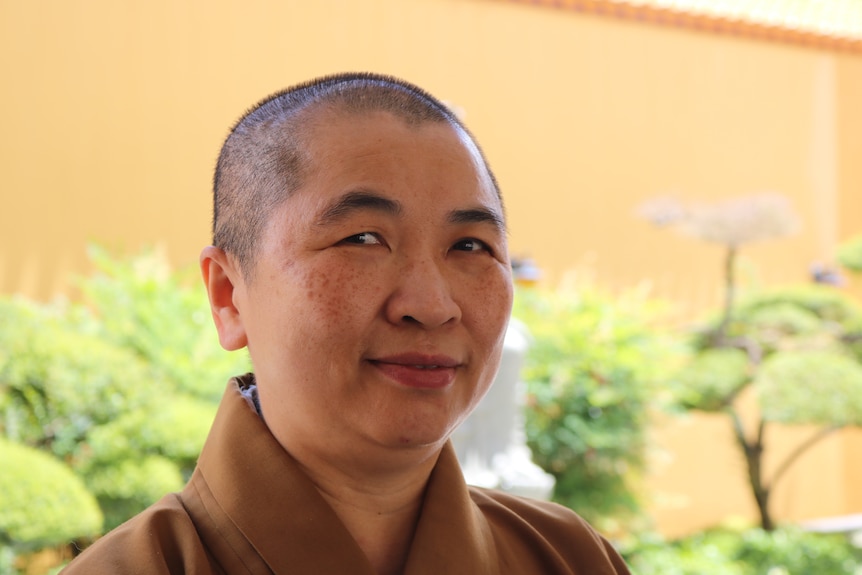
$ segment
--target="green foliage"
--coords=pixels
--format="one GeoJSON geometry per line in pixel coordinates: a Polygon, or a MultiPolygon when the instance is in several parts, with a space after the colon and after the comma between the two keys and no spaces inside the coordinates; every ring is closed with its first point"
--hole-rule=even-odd
{"type": "Polygon", "coordinates": [[[729,348],[707,349],[693,357],[691,361],[677,374],[677,381],[679,400],[685,407],[696,408],[707,411],[717,411],[725,408],[728,402],[742,388],[749,383],[752,371],[747,355],[741,350],[729,348]]]}
{"type": "MultiPolygon", "coordinates": [[[[781,349],[788,340],[792,338],[798,344],[807,340],[813,343],[817,339],[823,337],[824,324],[816,313],[793,302],[776,301],[765,305],[761,305],[750,310],[742,310],[748,315],[732,326],[734,329],[754,339],[760,347],[767,354],[781,349]]],[[[830,335],[827,330],[826,337],[830,335]]]]}
{"type": "MultiPolygon", "coordinates": [[[[152,392],[165,384],[139,356],[94,334],[80,331],[80,310],[58,306],[40,308],[29,302],[0,302],[0,309],[6,319],[15,318],[14,330],[0,329],[0,339],[9,343],[0,366],[0,385],[4,417],[2,427],[8,437],[21,443],[47,450],[70,464],[87,486],[91,488],[91,466],[84,464],[92,437],[103,437],[120,422],[135,414],[157,413],[163,409],[152,392]]],[[[147,487],[140,494],[128,496],[129,502],[103,497],[95,491],[106,519],[111,519],[131,508],[139,509],[141,500],[155,501],[147,487]]],[[[133,437],[138,431],[127,427],[120,432],[133,437]]],[[[114,523],[107,520],[106,527],[112,527],[114,523]]],[[[179,476],[180,472],[175,466],[174,475],[179,476]]]]}
{"type": "Polygon", "coordinates": [[[769,532],[759,529],[740,531],[721,529],[710,530],[673,542],[665,542],[660,539],[644,540],[624,554],[633,572],[639,575],[765,575],[848,575],[862,570],[862,554],[841,535],[830,535],[804,532],[797,529],[783,528],[769,532]]]}
{"type": "Polygon", "coordinates": [[[836,256],[840,264],[847,269],[854,272],[862,272],[862,235],[858,235],[842,243],[839,247],[836,256]]]}
{"type": "Polygon", "coordinates": [[[650,539],[644,538],[631,549],[624,550],[623,554],[632,572],[638,575],[749,575],[744,567],[734,558],[740,541],[740,535],[719,531],[701,533],[684,539],[666,543],[659,535],[650,539]]]}
{"type": "Polygon", "coordinates": [[[88,441],[86,457],[90,463],[101,463],[130,458],[143,453],[161,455],[177,463],[184,471],[189,472],[194,466],[215,414],[216,405],[192,398],[176,396],[167,404],[152,405],[145,409],[130,411],[113,421],[94,430],[88,441]]]}
{"type": "Polygon", "coordinates": [[[862,310],[845,294],[832,287],[814,285],[773,290],[751,297],[734,307],[728,298],[720,319],[714,319],[698,332],[693,343],[695,354],[691,363],[676,376],[680,389],[679,403],[688,408],[727,412],[733,420],[736,439],[746,460],[749,484],[761,517],[761,525],[768,530],[775,526],[769,508],[769,498],[776,483],[800,454],[830,432],[845,425],[862,425],[862,310]],[[763,431],[770,422],[820,425],[823,429],[780,462],[772,476],[765,478],[761,461],[764,452],[763,431]],[[734,401],[741,388],[752,385],[761,410],[753,431],[746,432],[734,401]]]}
{"type": "Polygon", "coordinates": [[[172,384],[177,391],[213,401],[218,401],[224,389],[215,383],[249,370],[250,365],[243,353],[227,354],[218,345],[207,302],[206,293],[195,271],[171,272],[164,257],[153,251],[145,252],[132,259],[113,259],[102,249],[91,247],[90,255],[97,268],[97,273],[81,282],[81,288],[96,320],[91,327],[102,337],[136,353],[154,369],[159,377],[172,384]]]}
{"type": "MultiPolygon", "coordinates": [[[[804,286],[770,291],[738,304],[737,260],[740,247],[757,240],[783,235],[796,227],[796,218],[782,197],[749,197],[710,207],[685,210],[671,202],[653,202],[641,210],[654,223],[682,223],[693,235],[725,245],[723,307],[715,317],[700,328],[692,339],[693,361],[677,374],[678,403],[686,408],[726,412],[731,419],[736,442],[745,459],[749,484],[764,530],[775,528],[768,503],[775,484],[804,451],[840,426],[862,423],[862,322],[862,311],[849,297],[829,286],[804,286]],[[764,433],[769,422],[820,424],[824,428],[790,452],[768,479],[763,473],[764,433]],[[760,401],[760,418],[749,431],[735,404],[739,392],[752,384],[760,401]]],[[[842,246],[839,260],[850,269],[862,270],[862,237],[842,246]]]]}
{"type": "Polygon", "coordinates": [[[856,398],[862,397],[862,310],[845,294],[831,287],[814,285],[771,290],[740,302],[722,340],[717,342],[712,337],[717,321],[701,330],[694,344],[697,353],[690,364],[677,377],[682,389],[680,400],[686,407],[714,411],[727,406],[742,385],[752,384],[759,395],[765,420],[789,423],[814,423],[828,425],[844,425],[862,422],[862,410],[856,398]]]}
{"type": "Polygon", "coordinates": [[[44,452],[0,438],[0,461],[4,462],[0,479],[0,544],[22,548],[61,544],[73,538],[97,534],[102,526],[102,515],[96,501],[84,486],[82,481],[66,466],[44,452]]]}
{"type": "Polygon", "coordinates": [[[656,314],[656,304],[635,294],[615,299],[592,289],[572,293],[525,291],[517,294],[514,315],[526,324],[532,336],[523,376],[527,384],[529,401],[526,416],[527,436],[535,461],[556,479],[554,499],[576,510],[594,523],[613,530],[612,518],[620,520],[637,514],[640,506],[637,484],[644,462],[648,413],[661,393],[659,386],[667,367],[674,362],[676,349],[649,322],[656,314]]]}
{"type": "Polygon", "coordinates": [[[852,547],[845,536],[808,533],[794,529],[781,529],[771,532],[756,529],[745,532],[737,553],[738,560],[744,564],[749,565],[751,574],[764,573],[836,575],[854,573],[862,568],[862,553],[856,548],[852,547]]]}
{"type": "Polygon", "coordinates": [[[785,423],[810,423],[828,426],[862,425],[862,364],[844,353],[821,350],[800,350],[775,353],[766,360],[758,372],[755,386],[759,396],[763,419],[785,423]]]}
{"type": "Polygon", "coordinates": [[[158,384],[145,364],[129,352],[95,336],[80,332],[76,321],[68,309],[54,306],[41,306],[21,300],[12,301],[0,300],[0,406],[5,416],[0,423],[0,429],[11,439],[34,446],[48,449],[61,458],[72,455],[79,444],[94,427],[109,422],[128,410],[138,408],[151,401],[148,390],[158,384]]]}
{"type": "MultiPolygon", "coordinates": [[[[15,442],[48,451],[74,471],[101,507],[105,526],[112,528],[168,492],[180,489],[193,468],[216,409],[216,403],[229,377],[248,370],[247,357],[222,351],[212,328],[205,290],[187,273],[171,273],[163,259],[151,251],[131,259],[114,260],[95,247],[91,252],[98,272],[80,282],[84,302],[43,304],[18,299],[0,298],[0,433],[15,442]]],[[[66,537],[89,536],[92,529],[66,537]]]]}
{"type": "Polygon", "coordinates": [[[814,331],[820,331],[826,335],[846,342],[852,336],[862,334],[862,308],[847,294],[830,286],[820,285],[801,285],[772,290],[751,297],[741,303],[735,314],[737,324],[735,329],[744,331],[753,328],[767,328],[772,327],[756,321],[760,314],[764,313],[768,310],[773,314],[775,309],[787,309],[792,308],[802,313],[806,312],[818,321],[817,325],[800,326],[798,319],[794,330],[787,330],[787,335],[796,337],[809,335],[814,331]]]}
{"type": "Polygon", "coordinates": [[[184,480],[176,463],[164,457],[151,455],[142,458],[113,460],[108,463],[89,467],[86,476],[87,487],[97,498],[105,514],[105,530],[112,529],[147,507],[167,493],[178,491],[183,487],[184,480]]]}
{"type": "Polygon", "coordinates": [[[94,429],[79,455],[77,468],[105,511],[106,529],[111,529],[145,508],[166,493],[179,490],[191,474],[215,413],[215,404],[177,395],[164,405],[153,405],[126,413],[112,422],[94,429]]]}
{"type": "Polygon", "coordinates": [[[18,571],[15,566],[17,553],[12,547],[0,543],[0,575],[17,575],[18,571]]]}

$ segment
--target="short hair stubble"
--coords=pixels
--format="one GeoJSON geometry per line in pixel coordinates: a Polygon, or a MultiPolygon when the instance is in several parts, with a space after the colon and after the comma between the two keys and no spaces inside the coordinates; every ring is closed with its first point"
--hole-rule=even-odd
{"type": "Polygon", "coordinates": [[[389,112],[412,126],[428,122],[444,122],[466,135],[476,148],[495,191],[499,197],[498,185],[483,153],[474,138],[453,112],[441,102],[417,86],[393,77],[369,73],[345,73],[315,79],[278,92],[266,98],[246,112],[232,128],[222,147],[215,170],[213,193],[213,245],[234,256],[244,276],[249,279],[256,260],[256,247],[271,214],[290,194],[302,186],[310,161],[303,146],[311,113],[325,106],[352,113],[389,112]]]}

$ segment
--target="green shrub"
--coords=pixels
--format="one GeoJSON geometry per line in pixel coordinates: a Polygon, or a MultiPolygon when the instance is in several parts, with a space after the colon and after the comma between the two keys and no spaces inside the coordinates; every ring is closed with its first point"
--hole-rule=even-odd
{"type": "Polygon", "coordinates": [[[825,534],[807,533],[800,530],[786,528],[770,532],[759,529],[750,530],[744,533],[736,556],[738,560],[749,568],[748,573],[752,575],[763,573],[782,575],[810,574],[825,575],[841,575],[858,573],[862,568],[862,556],[859,549],[852,547],[845,536],[838,534],[825,534]]]}
{"type": "Polygon", "coordinates": [[[115,526],[168,492],[180,489],[193,468],[228,377],[248,371],[248,359],[243,353],[229,354],[222,350],[212,327],[207,299],[199,279],[188,273],[172,273],[163,259],[151,251],[133,258],[114,260],[95,247],[91,253],[98,272],[80,282],[84,302],[44,304],[18,299],[0,298],[0,432],[11,440],[47,451],[66,462],[82,479],[101,505],[107,528],[115,526]]]}
{"type": "Polygon", "coordinates": [[[726,306],[720,316],[704,323],[693,338],[692,347],[695,352],[689,365],[678,373],[679,402],[684,408],[726,413],[730,418],[737,445],[746,461],[748,483],[764,529],[773,529],[775,522],[770,510],[770,498],[775,487],[801,454],[827,435],[844,426],[862,424],[862,309],[845,293],[830,286],[806,285],[766,291],[744,299],[734,306],[726,306]],[[768,449],[763,439],[770,423],[819,425],[820,429],[777,462],[769,475],[764,474],[762,460],[768,449]],[[746,424],[736,401],[739,391],[749,386],[758,400],[757,422],[746,424]]]}
{"type": "Polygon", "coordinates": [[[95,495],[104,511],[106,530],[112,529],[146,508],[167,493],[178,491],[183,487],[184,479],[177,464],[165,457],[154,455],[148,455],[143,457],[114,460],[102,465],[96,465],[88,468],[86,475],[87,488],[95,495]]]}
{"type": "Polygon", "coordinates": [[[708,349],[696,355],[676,376],[679,401],[688,408],[696,407],[706,411],[718,411],[724,409],[727,403],[739,390],[750,382],[752,370],[747,356],[742,350],[728,348],[708,349]]]}
{"type": "Polygon", "coordinates": [[[115,420],[93,430],[88,439],[86,453],[81,455],[87,465],[96,464],[125,459],[143,454],[161,455],[175,462],[187,473],[193,468],[205,440],[216,411],[215,404],[196,399],[177,395],[164,405],[152,406],[128,412],[115,420]]]}
{"type": "Polygon", "coordinates": [[[0,300],[0,406],[4,410],[0,428],[8,438],[36,447],[48,449],[61,459],[72,456],[80,443],[94,427],[111,421],[125,412],[153,402],[151,390],[160,385],[146,365],[128,351],[100,338],[79,331],[67,308],[52,306],[41,306],[21,300],[0,300]]]}
{"type": "Polygon", "coordinates": [[[532,336],[523,375],[528,391],[526,422],[527,439],[535,461],[556,479],[554,500],[572,508],[603,528],[613,530],[620,526],[615,522],[635,517],[640,512],[639,479],[644,463],[649,412],[663,392],[660,385],[666,372],[675,362],[677,351],[650,323],[656,314],[656,304],[635,294],[614,299],[595,290],[585,289],[578,292],[521,291],[517,294],[514,315],[526,324],[532,336]]]}
{"type": "Polygon", "coordinates": [[[90,489],[97,497],[105,513],[106,529],[113,528],[142,510],[165,494],[179,490],[191,475],[215,413],[215,404],[177,395],[166,404],[128,412],[114,421],[98,427],[91,432],[78,457],[77,469],[90,489]]]}
{"type": "Polygon", "coordinates": [[[84,486],[81,480],[66,466],[46,453],[0,438],[0,457],[3,467],[0,479],[0,543],[11,547],[32,548],[61,544],[76,538],[92,536],[98,533],[102,526],[102,515],[96,501],[84,486]]]}
{"type": "Polygon", "coordinates": [[[165,257],[153,250],[148,250],[132,258],[114,259],[103,249],[90,247],[90,256],[98,271],[80,283],[87,307],[96,318],[90,327],[101,337],[135,353],[153,369],[159,378],[169,383],[173,390],[215,402],[219,400],[229,377],[250,371],[250,362],[244,352],[227,353],[220,346],[213,326],[206,293],[196,268],[172,273],[165,257]]]}
{"type": "Polygon", "coordinates": [[[748,298],[741,302],[735,313],[730,329],[730,336],[751,338],[763,346],[765,355],[780,349],[822,348],[834,342],[842,346],[862,363],[862,307],[845,293],[830,286],[816,285],[802,285],[770,290],[748,298]]]}
{"type": "Polygon", "coordinates": [[[829,427],[851,425],[862,425],[862,364],[844,353],[828,350],[793,350],[776,353],[766,359],[758,372],[755,384],[764,420],[786,423],[818,424],[829,427]]]}
{"type": "Polygon", "coordinates": [[[742,530],[713,529],[668,543],[657,537],[652,539],[644,538],[632,548],[625,550],[624,554],[633,572],[639,575],[849,575],[862,571],[862,553],[851,545],[845,536],[810,533],[793,528],[782,528],[769,532],[759,529],[742,530]]]}
{"type": "Polygon", "coordinates": [[[18,571],[16,568],[16,561],[17,553],[11,546],[5,545],[0,541],[0,575],[18,575],[18,571]]]}
{"type": "Polygon", "coordinates": [[[836,257],[840,264],[847,269],[854,272],[862,272],[862,235],[858,235],[843,243],[839,246],[836,257]]]}

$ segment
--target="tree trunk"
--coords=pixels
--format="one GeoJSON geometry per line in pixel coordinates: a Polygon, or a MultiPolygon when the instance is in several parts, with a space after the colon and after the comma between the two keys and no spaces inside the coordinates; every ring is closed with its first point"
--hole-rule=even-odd
{"type": "Polygon", "coordinates": [[[714,343],[720,346],[724,345],[726,341],[727,329],[732,319],[736,292],[735,262],[737,253],[737,248],[732,245],[728,245],[725,255],[724,270],[724,300],[722,317],[713,334],[713,339],[714,343]]]}
{"type": "Polygon", "coordinates": [[[760,420],[756,437],[751,440],[747,438],[742,422],[738,414],[734,409],[730,407],[729,412],[732,419],[736,439],[745,456],[748,474],[749,484],[757,506],[762,528],[766,531],[772,531],[775,526],[769,510],[769,499],[771,490],[764,480],[762,466],[763,458],[765,421],[760,420]]]}

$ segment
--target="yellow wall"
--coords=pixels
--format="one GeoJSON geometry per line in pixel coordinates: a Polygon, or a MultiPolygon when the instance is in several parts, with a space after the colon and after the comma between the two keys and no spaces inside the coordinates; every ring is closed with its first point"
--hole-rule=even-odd
{"type": "MultiPolygon", "coordinates": [[[[43,298],[68,291],[70,274],[86,270],[84,244],[94,240],[122,250],[160,242],[176,264],[192,264],[209,237],[209,187],[215,156],[228,127],[244,109],[269,92],[316,75],[362,69],[404,76],[466,111],[466,121],[484,145],[506,193],[514,254],[532,256],[553,282],[573,267],[593,274],[603,285],[626,286],[646,279],[688,313],[716,300],[721,253],[718,248],[655,230],[633,215],[638,204],[658,194],[705,200],[769,190],[789,195],[804,222],[799,236],[746,249],[753,282],[804,280],[812,260],[828,260],[837,241],[862,230],[862,57],[648,25],[494,0],[381,0],[122,2],[109,1],[27,2],[0,0],[0,69],[4,88],[0,94],[0,293],[23,293],[43,298]]],[[[656,506],[660,524],[670,532],[750,510],[746,494],[738,489],[739,468],[719,422],[707,421],[695,430],[690,422],[671,422],[670,437],[684,438],[674,456],[682,471],[657,476],[655,489],[690,502],[685,509],[656,506]],[[690,462],[708,457],[707,444],[722,452],[700,466],[690,462]]],[[[776,500],[779,517],[862,510],[862,497],[843,487],[825,486],[839,498],[812,509],[798,509],[809,484],[794,483],[776,500]]],[[[855,463],[846,469],[847,482],[862,475],[855,463]]],[[[861,442],[842,444],[850,460],[861,442]]],[[[817,454],[817,465],[842,458],[817,454]]],[[[827,444],[824,454],[842,450],[827,444]]]]}
{"type": "Polygon", "coordinates": [[[220,3],[216,9],[203,1],[131,3],[93,2],[0,3],[0,65],[4,70],[2,160],[4,208],[0,214],[0,290],[48,296],[66,287],[67,272],[83,268],[82,244],[89,239],[133,248],[140,243],[166,242],[175,261],[191,261],[208,236],[208,193],[211,167],[222,136],[241,111],[267,93],[310,76],[349,69],[368,69],[406,76],[464,109],[469,123],[487,149],[507,193],[514,253],[533,256],[553,280],[570,267],[592,264],[602,281],[623,286],[648,277],[664,293],[695,305],[714,300],[720,250],[653,229],[632,215],[640,201],[666,193],[702,200],[771,189],[789,195],[804,218],[804,232],[790,240],[767,243],[745,251],[765,280],[800,279],[813,259],[827,259],[843,227],[861,226],[846,207],[860,207],[860,169],[847,150],[859,149],[860,57],[665,28],[496,1],[406,0],[220,3]],[[829,210],[842,192],[841,211],[829,210]],[[837,131],[843,152],[834,151],[837,131]]]}
{"type": "MultiPolygon", "coordinates": [[[[654,447],[648,484],[652,512],[665,536],[676,536],[725,522],[755,522],[758,515],[747,481],[747,469],[743,454],[737,447],[728,417],[720,414],[690,414],[683,417],[660,417],[653,431],[654,447]]],[[[828,436],[802,455],[776,484],[769,503],[773,518],[783,522],[844,515],[862,511],[859,486],[862,482],[862,430],[846,429],[828,436]]],[[[820,430],[812,426],[789,427],[774,425],[769,427],[765,437],[766,455],[763,461],[765,476],[769,483],[779,465],[797,447],[820,430]]],[[[754,425],[750,421],[748,428],[753,435],[754,425]]]]}

